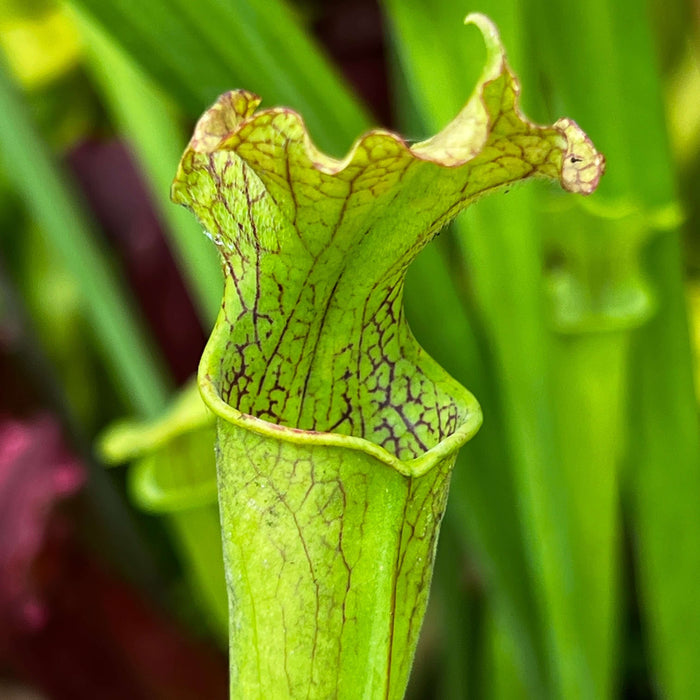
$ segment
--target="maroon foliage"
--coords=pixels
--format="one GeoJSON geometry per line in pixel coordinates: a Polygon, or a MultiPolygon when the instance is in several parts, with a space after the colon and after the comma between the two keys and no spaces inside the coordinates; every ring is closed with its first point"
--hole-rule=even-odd
{"type": "Polygon", "coordinates": [[[59,429],[49,416],[29,422],[0,421],[0,667],[58,700],[128,699],[133,700],[189,700],[225,698],[227,682],[224,658],[201,643],[189,639],[173,624],[167,621],[133,589],[107,572],[80,542],[69,498],[78,493],[87,478],[84,467],[63,447],[59,429]]]}

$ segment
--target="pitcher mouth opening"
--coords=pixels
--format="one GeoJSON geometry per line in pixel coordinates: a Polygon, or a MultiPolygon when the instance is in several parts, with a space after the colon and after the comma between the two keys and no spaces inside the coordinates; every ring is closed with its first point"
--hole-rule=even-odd
{"type": "Polygon", "coordinates": [[[456,453],[458,449],[472,438],[480,428],[483,418],[481,407],[473,395],[455,382],[455,388],[459,393],[454,402],[460,405],[461,420],[453,431],[443,436],[437,443],[413,458],[403,460],[382,446],[366,438],[356,435],[299,428],[272,422],[238,410],[223,398],[221,388],[222,367],[219,354],[216,326],[202,355],[198,373],[198,382],[200,393],[204,402],[217,418],[262,436],[285,442],[308,445],[329,446],[359,451],[369,455],[406,477],[421,477],[440,462],[456,453]]]}

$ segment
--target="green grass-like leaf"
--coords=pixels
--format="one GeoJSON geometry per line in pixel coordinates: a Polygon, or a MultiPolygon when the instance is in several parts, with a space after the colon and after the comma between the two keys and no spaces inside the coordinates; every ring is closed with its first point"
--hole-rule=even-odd
{"type": "Polygon", "coordinates": [[[201,236],[195,222],[181,210],[172,206],[168,195],[173,173],[186,142],[182,127],[176,118],[175,110],[165,97],[126,55],[90,20],[76,14],[87,46],[89,67],[122,135],[126,138],[146,176],[152,199],[165,225],[164,230],[170,241],[180,268],[203,321],[207,325],[213,324],[219,307],[223,282],[219,264],[215,253],[201,236]]]}
{"type": "Polygon", "coordinates": [[[332,153],[340,153],[368,124],[368,116],[284,4],[275,0],[236,1],[223,3],[216,0],[203,0],[195,4],[185,0],[126,0],[115,3],[98,0],[72,0],[73,4],[93,17],[176,101],[192,117],[196,117],[221,93],[235,87],[245,88],[266,96],[266,100],[287,105],[303,113],[314,141],[332,153]]]}
{"type": "Polygon", "coordinates": [[[167,395],[167,382],[152,345],[139,321],[132,303],[98,242],[99,238],[68,184],[68,178],[54,163],[31,120],[27,109],[3,66],[0,66],[0,149],[6,175],[24,199],[30,212],[39,224],[50,245],[78,283],[86,314],[94,330],[97,341],[112,371],[115,383],[122,392],[127,403],[143,415],[153,416],[163,408],[167,395]]]}

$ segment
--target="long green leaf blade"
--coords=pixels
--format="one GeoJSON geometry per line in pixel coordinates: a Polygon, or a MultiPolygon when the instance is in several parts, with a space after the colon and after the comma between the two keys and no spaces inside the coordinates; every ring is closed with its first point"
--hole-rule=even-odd
{"type": "Polygon", "coordinates": [[[184,0],[125,0],[115,3],[98,0],[72,0],[73,4],[89,14],[176,99],[189,115],[196,116],[220,94],[234,87],[244,87],[265,96],[269,100],[290,106],[304,114],[310,133],[319,146],[334,153],[345,148],[368,124],[366,113],[342,82],[287,8],[275,0],[258,2],[203,0],[195,4],[184,0]]]}
{"type": "Polygon", "coordinates": [[[172,107],[162,94],[90,19],[78,16],[80,27],[86,41],[89,67],[122,134],[126,137],[146,175],[152,198],[165,224],[165,229],[173,248],[179,265],[204,323],[212,325],[219,308],[223,281],[217,257],[193,220],[181,208],[173,207],[169,199],[169,192],[173,174],[186,143],[184,135],[174,116],[172,107]]]}
{"type": "Polygon", "coordinates": [[[134,408],[144,415],[154,415],[164,406],[167,396],[167,383],[145,332],[133,314],[133,307],[97,242],[97,236],[68,186],[65,177],[53,163],[31,121],[28,112],[4,67],[0,66],[0,150],[7,175],[23,198],[51,245],[80,285],[86,312],[118,385],[134,408]]]}

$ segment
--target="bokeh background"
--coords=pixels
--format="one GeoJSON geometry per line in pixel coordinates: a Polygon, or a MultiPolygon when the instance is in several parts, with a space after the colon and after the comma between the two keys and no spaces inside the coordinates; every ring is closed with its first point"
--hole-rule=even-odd
{"type": "Polygon", "coordinates": [[[488,13],[499,25],[511,64],[522,79],[522,109],[539,124],[569,115],[607,156],[608,170],[598,192],[586,199],[563,193],[551,183],[529,183],[479,201],[422,253],[410,272],[406,290],[407,315],[420,342],[484,405],[485,427],[460,455],[439,547],[432,596],[409,690],[410,698],[665,698],[687,700],[700,697],[700,441],[693,370],[700,331],[700,6],[696,0],[595,0],[556,4],[543,0],[338,0],[70,0],[0,0],[0,698],[213,700],[226,697],[225,608],[212,455],[212,427],[190,382],[216,312],[222,283],[214,249],[189,215],[168,202],[169,185],[196,117],[223,91],[240,86],[261,94],[265,106],[285,104],[301,111],[318,146],[340,156],[363,130],[377,123],[420,141],[447,123],[467,99],[485,61],[483,41],[461,21],[470,10],[488,13]]]}

